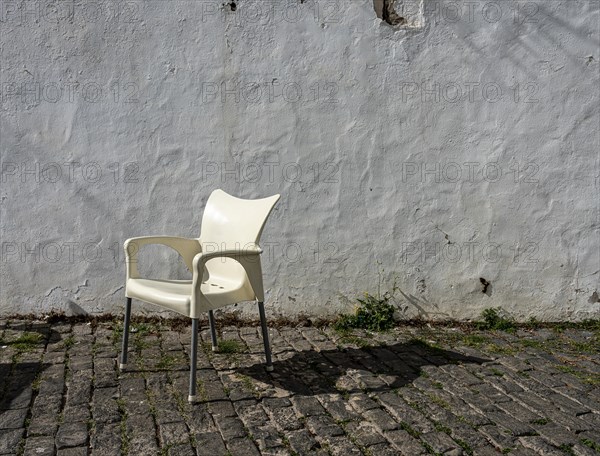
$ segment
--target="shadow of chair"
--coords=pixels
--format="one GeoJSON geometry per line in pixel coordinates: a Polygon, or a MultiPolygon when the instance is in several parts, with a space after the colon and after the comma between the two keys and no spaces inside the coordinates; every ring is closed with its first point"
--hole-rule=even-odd
{"type": "Polygon", "coordinates": [[[239,369],[239,373],[246,375],[271,386],[281,388],[298,395],[333,394],[341,392],[337,381],[348,374],[354,378],[356,387],[342,390],[350,393],[362,391],[379,392],[391,391],[410,383],[422,374],[423,367],[465,363],[481,364],[493,360],[465,355],[457,352],[431,347],[419,341],[411,341],[366,348],[345,348],[321,351],[311,350],[296,352],[288,358],[274,362],[274,373],[268,374],[261,365],[256,364],[249,367],[239,369]]]}

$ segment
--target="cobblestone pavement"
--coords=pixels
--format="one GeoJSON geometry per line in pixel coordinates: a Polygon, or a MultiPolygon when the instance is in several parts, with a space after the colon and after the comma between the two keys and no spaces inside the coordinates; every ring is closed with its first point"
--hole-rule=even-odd
{"type": "Polygon", "coordinates": [[[515,333],[471,331],[447,327],[400,327],[386,334],[369,334],[358,331],[342,337],[330,328],[286,327],[271,330],[276,371],[268,374],[264,369],[259,327],[223,327],[221,353],[213,354],[207,344],[210,336],[204,328],[198,363],[198,383],[202,402],[193,406],[186,404],[190,326],[179,329],[167,323],[133,323],[129,372],[118,374],[116,360],[122,327],[119,322],[83,323],[0,320],[0,454],[80,456],[85,455],[371,455],[375,456],[436,454],[453,455],[596,455],[600,454],[600,377],[599,332],[570,329],[519,330],[515,333]]]}

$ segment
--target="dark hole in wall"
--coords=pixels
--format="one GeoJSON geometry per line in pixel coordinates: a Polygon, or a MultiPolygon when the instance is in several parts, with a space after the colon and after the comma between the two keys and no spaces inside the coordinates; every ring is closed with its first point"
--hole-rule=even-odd
{"type": "Polygon", "coordinates": [[[232,1],[224,5],[229,7],[231,11],[235,12],[237,9],[237,5],[235,1],[232,1]]]}
{"type": "Polygon", "coordinates": [[[407,23],[405,17],[401,16],[396,12],[395,7],[395,0],[373,0],[373,6],[377,16],[379,18],[391,25],[401,25],[407,23]]]}
{"type": "Polygon", "coordinates": [[[492,288],[492,286],[490,282],[485,279],[485,278],[482,277],[479,279],[482,285],[482,293],[487,294],[485,295],[491,296],[492,288]]]}

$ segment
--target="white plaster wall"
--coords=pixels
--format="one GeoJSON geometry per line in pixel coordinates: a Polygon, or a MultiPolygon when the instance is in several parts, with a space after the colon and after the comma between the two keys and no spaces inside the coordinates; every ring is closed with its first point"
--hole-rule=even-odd
{"type": "MultiPolygon", "coordinates": [[[[390,26],[377,17],[372,0],[236,1],[236,12],[222,2],[192,0],[98,1],[1,1],[1,198],[0,314],[64,310],[68,313],[121,312],[124,296],[123,240],[144,233],[198,236],[203,205],[215,187],[247,199],[281,192],[282,198],[263,233],[264,265],[270,312],[288,315],[332,315],[351,308],[353,299],[365,291],[377,293],[380,273],[382,292],[397,283],[396,301],[407,316],[474,318],[486,307],[501,306],[517,319],[572,320],[600,317],[599,116],[599,1],[424,1],[422,12],[409,10],[412,27],[390,26]],[[489,283],[485,294],[480,278],[489,283]]],[[[153,276],[186,277],[174,254],[149,247],[142,270],[153,276]]]]}

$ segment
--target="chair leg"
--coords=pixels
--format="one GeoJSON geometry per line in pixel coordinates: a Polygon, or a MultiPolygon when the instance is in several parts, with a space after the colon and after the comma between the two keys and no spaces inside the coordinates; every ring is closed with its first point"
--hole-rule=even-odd
{"type": "Polygon", "coordinates": [[[190,370],[190,374],[189,391],[188,402],[193,404],[196,400],[196,380],[197,360],[198,338],[198,319],[192,319],[192,335],[191,339],[190,370]]]}
{"type": "Polygon", "coordinates": [[[218,351],[218,346],[217,335],[215,325],[214,314],[213,310],[209,310],[208,315],[211,335],[212,349],[213,353],[218,351]]]}
{"type": "Polygon", "coordinates": [[[126,370],[128,351],[128,347],[129,331],[131,311],[132,299],[127,296],[126,304],[123,330],[122,349],[121,360],[118,368],[122,371],[126,370]]]}
{"type": "Polygon", "coordinates": [[[268,331],[265,314],[264,303],[259,301],[258,304],[262,330],[262,334],[265,351],[266,363],[266,370],[271,373],[274,370],[272,362],[268,331]]]}

